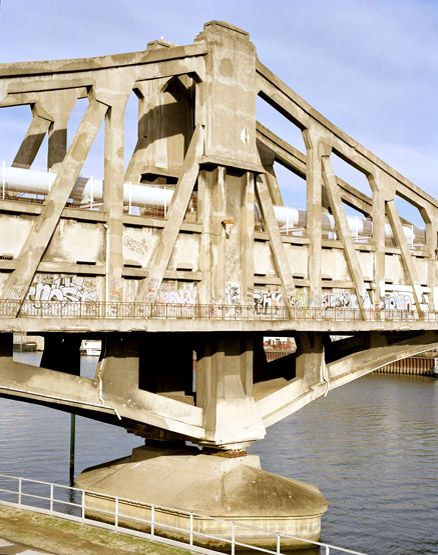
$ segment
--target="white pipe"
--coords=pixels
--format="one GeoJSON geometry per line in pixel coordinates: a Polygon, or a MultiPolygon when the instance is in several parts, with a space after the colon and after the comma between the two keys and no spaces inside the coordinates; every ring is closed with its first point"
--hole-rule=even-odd
{"type": "MultiPolygon", "coordinates": [[[[5,167],[4,174],[4,184],[12,190],[18,191],[24,193],[36,194],[40,193],[47,194],[50,190],[57,176],[56,173],[43,172],[12,167],[5,167]]],[[[168,207],[173,194],[173,190],[165,189],[159,187],[129,183],[124,183],[124,200],[128,201],[131,196],[131,204],[147,204],[168,207]]],[[[82,192],[81,204],[92,204],[103,199],[103,182],[99,179],[92,178],[88,179],[82,192]]],[[[76,183],[83,182],[83,177],[76,183]]]]}
{"type": "MultiPolygon", "coordinates": [[[[2,198],[4,199],[6,186],[15,191],[34,194],[48,194],[58,174],[12,167],[7,167],[3,161],[2,176],[2,198]]],[[[131,183],[126,182],[124,186],[123,200],[129,203],[129,208],[134,204],[160,206],[167,210],[173,195],[173,190],[154,186],[131,183]]],[[[89,204],[91,208],[96,200],[101,201],[103,197],[103,180],[90,177],[84,187],[82,193],[81,204],[89,204]]],[[[285,206],[274,206],[274,212],[279,226],[294,227],[299,225],[301,210],[285,206]]],[[[365,220],[355,217],[347,217],[348,224],[352,235],[356,238],[363,233],[365,220]]],[[[410,246],[414,245],[415,234],[414,226],[403,225],[402,229],[410,246]]],[[[331,231],[336,232],[335,218],[330,214],[325,214],[331,231]]],[[[390,224],[385,224],[385,237],[389,239],[394,238],[390,224]]],[[[84,178],[79,178],[76,184],[83,183],[84,178]]]]}
{"type": "MultiPolygon", "coordinates": [[[[169,204],[173,194],[173,190],[170,190],[159,187],[131,183],[128,182],[124,184],[124,201],[128,202],[129,206],[137,204],[143,204],[167,207],[169,204]]],[[[103,180],[93,179],[91,184],[88,180],[82,192],[82,203],[85,204],[89,203],[91,198],[95,200],[102,200],[103,196],[103,180]]]]}
{"type": "Polygon", "coordinates": [[[55,173],[44,172],[12,167],[4,167],[4,181],[5,185],[14,190],[27,193],[46,193],[50,191],[52,185],[56,178],[57,174],[55,173]]]}
{"type": "Polygon", "coordinates": [[[278,206],[274,205],[274,211],[277,221],[280,226],[284,225],[288,225],[297,226],[299,222],[299,212],[297,209],[285,206],[278,206]]]}

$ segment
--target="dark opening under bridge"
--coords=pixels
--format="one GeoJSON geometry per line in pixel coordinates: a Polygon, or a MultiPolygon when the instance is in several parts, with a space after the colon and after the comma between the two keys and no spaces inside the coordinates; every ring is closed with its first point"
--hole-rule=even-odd
{"type": "Polygon", "coordinates": [[[239,449],[264,436],[266,427],[334,388],[388,363],[438,346],[437,200],[414,185],[326,119],[260,63],[247,33],[225,22],[209,22],[191,46],[178,46],[155,40],[144,51],[86,59],[6,64],[0,65],[0,108],[29,105],[30,124],[13,161],[0,167],[0,322],[1,330],[0,395],[37,402],[109,421],[135,430],[146,438],[186,439],[221,450],[239,449]],[[303,153],[256,120],[256,98],[281,114],[302,135],[305,147],[303,153]],[[43,334],[46,340],[40,369],[12,359],[12,332],[43,334]],[[306,206],[299,210],[285,205],[274,167],[277,162],[301,179],[306,186],[306,206]],[[79,377],[79,344],[86,337],[102,338],[103,347],[95,379],[79,377]],[[297,347],[295,354],[267,363],[262,338],[267,335],[293,336],[297,347]],[[104,133],[103,178],[81,177],[81,170],[101,127],[104,133]],[[337,176],[332,164],[337,156],[368,181],[369,196],[337,176]],[[397,196],[421,212],[425,228],[416,227],[398,213],[397,196]],[[136,129],[125,128],[125,108],[132,99],[139,105],[136,129]],[[124,162],[124,134],[134,131],[137,142],[127,166],[124,162]],[[47,135],[47,171],[35,171],[33,164],[47,135]],[[79,103],[86,105],[77,131],[69,136],[71,114],[79,103]],[[165,354],[158,361],[151,356],[156,349],[165,354]],[[349,207],[362,215],[352,218],[349,207]]]}

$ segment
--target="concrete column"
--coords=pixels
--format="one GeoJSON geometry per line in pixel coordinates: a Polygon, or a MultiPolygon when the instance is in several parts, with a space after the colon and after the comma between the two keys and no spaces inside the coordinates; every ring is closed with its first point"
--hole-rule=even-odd
{"type": "Polygon", "coordinates": [[[428,278],[427,282],[430,288],[430,299],[429,304],[430,308],[436,311],[438,310],[438,266],[437,262],[438,254],[438,210],[429,207],[421,209],[422,216],[426,223],[426,246],[429,256],[427,265],[428,267],[428,278]]]}
{"type": "Polygon", "coordinates": [[[373,193],[372,215],[373,231],[372,243],[374,248],[374,282],[375,286],[374,297],[374,306],[377,310],[380,306],[380,299],[385,296],[385,225],[386,221],[385,208],[385,194],[382,188],[381,179],[377,176],[370,176],[369,180],[373,193]]]}
{"type": "Polygon", "coordinates": [[[252,396],[253,353],[252,338],[245,334],[240,335],[232,334],[211,334],[203,339],[202,345],[198,348],[196,367],[197,405],[204,409],[204,425],[206,429],[206,439],[205,444],[224,449],[242,449],[252,442],[263,437],[265,433],[265,429],[252,396]]]}
{"type": "Polygon", "coordinates": [[[197,36],[196,41],[205,41],[208,47],[206,80],[205,103],[203,114],[206,130],[205,156],[212,160],[228,161],[228,165],[239,167],[243,165],[258,166],[258,155],[256,145],[256,85],[255,80],[256,52],[247,32],[226,22],[212,21],[204,25],[204,31],[197,36]]]}
{"type": "Polygon", "coordinates": [[[21,144],[17,153],[12,163],[12,166],[27,169],[31,166],[37,154],[47,132],[51,124],[50,120],[41,117],[33,113],[33,117],[24,139],[21,144]]]}
{"type": "Polygon", "coordinates": [[[121,301],[123,297],[122,277],[123,257],[122,247],[123,235],[123,194],[124,172],[124,112],[127,99],[127,95],[121,95],[118,100],[107,112],[105,123],[105,150],[104,173],[104,210],[108,216],[106,231],[107,235],[106,248],[106,288],[105,301],[121,301]]]}
{"type": "Polygon", "coordinates": [[[139,342],[137,334],[132,333],[128,334],[115,334],[105,334],[102,340],[102,350],[100,359],[97,369],[96,376],[100,383],[101,395],[109,395],[116,398],[124,397],[128,392],[132,392],[138,390],[139,382],[139,342]]]}
{"type": "Polygon", "coordinates": [[[272,200],[274,205],[284,205],[284,203],[279,185],[276,176],[274,168],[275,156],[273,152],[268,148],[264,146],[262,142],[258,142],[257,145],[260,157],[260,160],[263,166],[266,171],[266,180],[272,200]]]}
{"type": "Polygon", "coordinates": [[[251,172],[245,172],[241,179],[242,190],[240,216],[238,221],[240,238],[240,279],[242,294],[241,298],[242,302],[249,305],[253,304],[254,274],[254,230],[255,216],[254,212],[255,196],[255,175],[251,172]]]}
{"type": "Polygon", "coordinates": [[[296,364],[296,377],[301,378],[305,381],[306,386],[310,386],[314,384],[318,384],[324,380],[324,370],[325,366],[323,338],[321,334],[304,332],[298,332],[295,338],[297,343],[296,364]]]}
{"type": "Polygon", "coordinates": [[[321,276],[322,240],[322,227],[321,223],[322,213],[322,167],[321,158],[319,150],[319,137],[315,131],[311,129],[303,130],[303,136],[306,147],[306,198],[307,220],[307,230],[309,239],[308,254],[309,297],[313,301],[318,303],[322,293],[321,276]]]}
{"type": "Polygon", "coordinates": [[[203,281],[198,285],[199,303],[204,304],[209,304],[216,301],[224,302],[225,281],[223,272],[212,272],[210,268],[224,267],[224,230],[221,222],[225,219],[224,204],[224,178],[225,170],[222,166],[212,169],[205,169],[200,172],[198,179],[198,217],[203,227],[203,232],[201,236],[200,269],[203,275],[203,281]]]}
{"type": "Polygon", "coordinates": [[[46,109],[50,109],[50,113],[53,119],[49,129],[48,142],[48,169],[56,171],[59,164],[63,163],[67,150],[67,130],[69,118],[74,105],[77,99],[77,93],[68,89],[58,91],[52,96],[46,109]]]}
{"type": "Polygon", "coordinates": [[[168,169],[173,172],[179,170],[184,160],[194,128],[194,90],[195,86],[190,77],[186,76],[177,76],[173,77],[149,80],[136,84],[140,94],[138,118],[138,138],[136,146],[126,172],[126,180],[134,183],[139,181],[142,173],[148,170],[153,172],[155,168],[168,169]]]}
{"type": "Polygon", "coordinates": [[[81,337],[76,334],[71,334],[51,333],[44,336],[44,348],[40,364],[40,367],[75,375],[80,375],[80,351],[81,337]]]}

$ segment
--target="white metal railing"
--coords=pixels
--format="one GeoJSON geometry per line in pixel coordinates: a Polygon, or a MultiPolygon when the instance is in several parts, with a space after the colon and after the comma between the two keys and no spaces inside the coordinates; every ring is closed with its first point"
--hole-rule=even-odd
{"type": "Polygon", "coordinates": [[[229,521],[161,505],[140,503],[132,500],[73,487],[3,474],[0,474],[0,504],[32,510],[117,531],[138,537],[184,547],[190,546],[192,551],[210,555],[224,553],[199,546],[203,539],[212,540],[221,545],[221,549],[228,548],[231,555],[236,555],[237,549],[243,548],[253,553],[264,553],[270,555],[282,555],[282,544],[286,550],[291,539],[305,547],[320,548],[320,554],[331,555],[338,553],[345,553],[353,555],[367,555],[363,553],[325,543],[305,539],[290,535],[241,524],[237,520],[229,521]],[[274,550],[257,546],[242,540],[250,535],[254,537],[261,537],[276,546],[274,550]],[[218,528],[226,531],[212,534],[202,530],[202,523],[213,522],[218,528]],[[142,519],[122,511],[133,506],[137,509],[143,509],[147,517],[142,519]],[[170,517],[187,519],[187,526],[183,527],[168,523],[170,517]],[[106,509],[98,507],[90,501],[104,500],[106,509]],[[172,534],[182,541],[168,540],[172,534]],[[139,532],[139,527],[149,532],[139,532]],[[112,506],[112,510],[107,509],[112,506]]]}

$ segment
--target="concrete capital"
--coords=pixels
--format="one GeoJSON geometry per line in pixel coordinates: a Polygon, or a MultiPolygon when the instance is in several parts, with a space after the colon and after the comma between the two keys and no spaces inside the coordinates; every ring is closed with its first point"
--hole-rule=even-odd
{"type": "Polygon", "coordinates": [[[232,34],[240,38],[245,40],[249,40],[249,33],[246,31],[225,21],[213,20],[212,21],[205,23],[203,31],[197,36],[195,40],[202,40],[207,35],[215,34],[217,33],[224,34],[226,33],[231,35],[232,34]]]}
{"type": "Polygon", "coordinates": [[[330,157],[332,150],[332,145],[328,142],[323,140],[319,142],[318,146],[318,150],[321,157],[330,157]]]}
{"type": "Polygon", "coordinates": [[[36,103],[32,108],[32,114],[34,117],[36,116],[46,120],[50,122],[54,122],[55,120],[54,116],[48,113],[47,110],[42,107],[40,103],[36,103]]]}
{"type": "Polygon", "coordinates": [[[90,101],[94,100],[109,107],[121,106],[125,105],[128,99],[130,90],[121,92],[122,91],[111,91],[110,89],[93,87],[89,93],[89,97],[90,101]]]}

